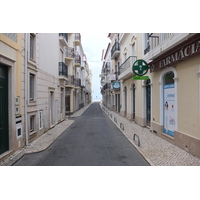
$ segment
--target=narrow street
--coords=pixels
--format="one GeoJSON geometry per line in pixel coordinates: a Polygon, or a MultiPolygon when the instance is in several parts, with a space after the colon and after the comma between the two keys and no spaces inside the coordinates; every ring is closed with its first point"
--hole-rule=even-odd
{"type": "Polygon", "coordinates": [[[82,115],[74,119],[75,121],[51,146],[44,151],[37,153],[29,154],[25,155],[18,161],[13,166],[148,166],[148,163],[121,132],[113,123],[101,109],[98,103],[93,103],[82,115]]]}

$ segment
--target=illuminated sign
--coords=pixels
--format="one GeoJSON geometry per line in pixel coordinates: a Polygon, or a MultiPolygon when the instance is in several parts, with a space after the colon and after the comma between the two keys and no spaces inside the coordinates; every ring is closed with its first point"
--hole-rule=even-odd
{"type": "Polygon", "coordinates": [[[112,82],[113,89],[120,89],[120,82],[112,82]]]}

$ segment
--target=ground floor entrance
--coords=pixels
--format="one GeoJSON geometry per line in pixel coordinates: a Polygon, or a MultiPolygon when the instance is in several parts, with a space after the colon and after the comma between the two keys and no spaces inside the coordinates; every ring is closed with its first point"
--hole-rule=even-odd
{"type": "Polygon", "coordinates": [[[4,66],[0,64],[0,154],[1,154],[9,149],[8,134],[8,71],[7,67],[4,66]]]}

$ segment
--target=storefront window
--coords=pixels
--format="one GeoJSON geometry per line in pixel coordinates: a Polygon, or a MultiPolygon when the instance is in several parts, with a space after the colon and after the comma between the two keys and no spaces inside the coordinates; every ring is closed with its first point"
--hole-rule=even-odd
{"type": "Polygon", "coordinates": [[[167,72],[164,77],[163,94],[164,100],[163,104],[164,108],[164,128],[163,132],[172,136],[174,136],[174,133],[176,121],[176,109],[177,109],[175,105],[176,100],[175,89],[174,78],[174,74],[171,70],[170,72],[167,72]]]}
{"type": "Polygon", "coordinates": [[[164,84],[170,84],[174,83],[174,74],[171,70],[170,72],[167,72],[164,77],[164,84]]]}

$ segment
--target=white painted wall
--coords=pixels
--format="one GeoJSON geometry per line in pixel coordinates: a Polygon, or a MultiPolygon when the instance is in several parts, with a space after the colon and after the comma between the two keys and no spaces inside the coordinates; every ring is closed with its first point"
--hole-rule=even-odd
{"type": "Polygon", "coordinates": [[[58,66],[59,61],[62,61],[59,59],[59,55],[61,57],[60,53],[59,40],[59,33],[39,33],[39,49],[40,55],[39,64],[39,68],[43,71],[48,73],[54,76],[58,77],[58,66]]]}

